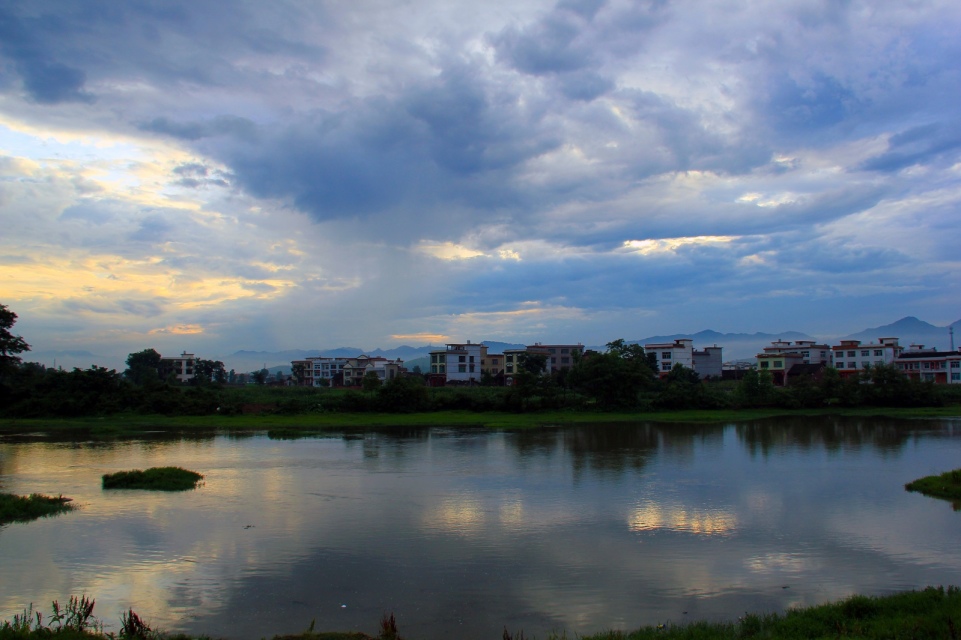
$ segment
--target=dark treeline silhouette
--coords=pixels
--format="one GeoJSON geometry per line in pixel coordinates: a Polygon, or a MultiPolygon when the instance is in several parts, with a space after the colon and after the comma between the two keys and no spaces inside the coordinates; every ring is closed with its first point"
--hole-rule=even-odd
{"type": "Polygon", "coordinates": [[[767,372],[747,371],[739,381],[700,380],[695,372],[678,365],[664,379],[657,379],[644,358],[609,351],[602,354],[585,354],[571,369],[548,375],[526,370],[516,375],[510,387],[486,385],[428,388],[422,376],[411,374],[395,378],[382,384],[343,389],[226,384],[217,374],[197,376],[187,384],[132,368],[122,373],[101,367],[64,371],[29,362],[8,365],[0,376],[0,415],[7,417],[78,417],[121,413],[180,415],[228,415],[255,412],[294,414],[341,412],[426,412],[450,410],[532,412],[548,410],[652,412],[664,410],[766,408],[801,409],[868,406],[895,407],[935,406],[961,401],[961,390],[908,379],[892,366],[876,366],[855,377],[842,379],[834,369],[827,369],[820,378],[799,379],[786,388],[776,387],[767,372]]]}
{"type": "Polygon", "coordinates": [[[545,356],[526,353],[510,386],[496,386],[489,375],[478,386],[429,388],[420,374],[406,374],[385,382],[366,378],[362,387],[349,389],[266,386],[264,371],[253,378],[260,384],[232,385],[221,361],[194,360],[192,380],[178,383],[175,373],[165,370],[159,354],[153,348],[129,354],[124,373],[96,366],[68,371],[23,361],[19,354],[29,351],[29,345],[10,331],[18,316],[0,304],[0,415],[7,417],[79,417],[123,413],[178,415],[228,415],[256,412],[297,414],[339,412],[426,412],[452,410],[526,412],[549,410],[601,411],[655,411],[693,409],[777,408],[792,409],[871,406],[898,407],[936,406],[961,401],[961,389],[908,379],[893,365],[873,366],[855,377],[843,378],[829,367],[818,377],[797,378],[789,387],[776,387],[769,373],[747,370],[738,381],[701,380],[696,372],[677,364],[663,379],[656,374],[656,364],[643,348],[620,339],[609,343],[605,352],[588,351],[576,357],[571,368],[544,375],[545,356]]]}

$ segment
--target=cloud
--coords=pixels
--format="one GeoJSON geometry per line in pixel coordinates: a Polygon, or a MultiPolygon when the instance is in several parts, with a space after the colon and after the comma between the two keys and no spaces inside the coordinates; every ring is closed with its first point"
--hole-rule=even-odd
{"type": "Polygon", "coordinates": [[[670,333],[677,323],[744,322],[841,323],[835,309],[896,308],[883,292],[898,291],[898,305],[954,321],[943,291],[957,287],[960,139],[959,14],[951,2],[863,7],[855,3],[712,4],[589,0],[391,5],[366,1],[326,4],[292,0],[224,6],[212,0],[149,2],[6,2],[0,17],[0,198],[4,225],[0,262],[8,276],[0,295],[37,326],[53,326],[65,300],[91,340],[174,340],[164,327],[204,327],[195,340],[209,345],[297,347],[324,326],[324,340],[356,345],[408,336],[458,336],[488,329],[506,337],[512,326],[531,338],[607,342],[614,336],[670,333]],[[148,319],[147,300],[162,301],[148,319]]]}

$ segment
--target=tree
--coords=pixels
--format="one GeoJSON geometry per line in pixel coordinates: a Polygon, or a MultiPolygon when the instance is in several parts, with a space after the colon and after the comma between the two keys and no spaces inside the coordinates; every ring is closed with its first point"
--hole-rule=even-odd
{"type": "Polygon", "coordinates": [[[622,338],[607,344],[608,349],[605,353],[589,352],[577,359],[568,376],[569,381],[572,387],[596,399],[598,405],[604,408],[623,407],[630,407],[637,404],[639,391],[654,386],[655,375],[648,363],[648,359],[642,347],[636,344],[628,345],[622,338]]]}
{"type": "Polygon", "coordinates": [[[196,385],[200,385],[214,383],[223,383],[226,378],[225,366],[223,362],[203,359],[197,359],[194,364],[194,376],[190,381],[196,385]]]}
{"type": "Polygon", "coordinates": [[[373,392],[380,388],[383,383],[375,371],[367,371],[362,380],[362,384],[364,391],[373,392]]]}
{"type": "Polygon", "coordinates": [[[19,336],[14,336],[10,330],[16,322],[18,316],[4,305],[0,304],[0,372],[11,369],[20,363],[21,359],[17,354],[30,350],[30,346],[19,336]]]}
{"type": "Polygon", "coordinates": [[[517,358],[519,371],[524,371],[533,375],[543,375],[547,366],[548,356],[545,354],[524,352],[519,354],[517,358]]]}
{"type": "Polygon", "coordinates": [[[295,384],[299,386],[304,385],[306,377],[305,374],[306,368],[303,362],[295,362],[292,364],[291,373],[295,384]]]}
{"type": "Polygon", "coordinates": [[[123,375],[126,379],[139,386],[159,382],[160,378],[161,356],[157,351],[151,348],[138,352],[129,354],[126,361],[127,367],[123,375]]]}

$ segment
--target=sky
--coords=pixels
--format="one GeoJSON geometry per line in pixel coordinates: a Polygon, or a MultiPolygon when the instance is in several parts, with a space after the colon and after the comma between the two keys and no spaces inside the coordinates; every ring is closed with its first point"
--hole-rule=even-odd
{"type": "Polygon", "coordinates": [[[226,2],[217,0],[0,0],[0,301],[20,316],[15,329],[36,351],[78,349],[117,355],[145,349],[212,357],[240,350],[370,348],[486,340],[597,344],[702,330],[843,335],[912,315],[941,327],[961,318],[961,8],[956,1],[832,1],[416,0],[226,2]]]}

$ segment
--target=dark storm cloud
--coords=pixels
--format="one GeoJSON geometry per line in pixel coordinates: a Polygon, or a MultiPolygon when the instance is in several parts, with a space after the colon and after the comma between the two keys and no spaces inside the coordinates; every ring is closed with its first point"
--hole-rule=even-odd
{"type": "Polygon", "coordinates": [[[166,117],[160,117],[139,125],[140,130],[166,135],[188,141],[195,141],[210,137],[223,136],[233,137],[252,142],[256,141],[257,128],[253,122],[245,118],[228,115],[221,115],[204,121],[184,122],[176,122],[166,117]]]}
{"type": "Polygon", "coordinates": [[[815,73],[812,77],[804,81],[799,81],[788,76],[778,79],[773,86],[764,108],[772,119],[775,127],[780,130],[795,131],[823,130],[849,119],[860,107],[859,100],[852,90],[836,78],[822,73],[815,73]]]}
{"type": "Polygon", "coordinates": [[[550,126],[542,122],[543,112],[537,107],[520,107],[517,94],[490,84],[471,66],[459,66],[445,70],[435,79],[412,86],[395,99],[376,98],[359,102],[343,112],[317,112],[281,128],[262,127],[256,134],[257,146],[236,143],[211,145],[211,151],[232,168],[241,187],[260,197],[291,197],[298,207],[320,219],[343,217],[402,205],[414,198],[428,206],[445,201],[468,201],[479,208],[503,206],[518,199],[509,171],[525,161],[554,148],[560,143],[550,126]]]}
{"type": "Polygon", "coordinates": [[[65,102],[89,102],[94,99],[85,89],[86,75],[83,70],[67,64],[51,56],[44,41],[48,38],[62,37],[69,26],[62,20],[54,17],[39,29],[29,20],[24,20],[0,6],[0,55],[12,61],[14,69],[22,80],[24,88],[33,101],[44,104],[55,104],[65,102]]]}
{"type": "MultiPolygon", "coordinates": [[[[149,80],[160,85],[183,83],[216,86],[238,81],[244,72],[236,67],[231,58],[239,54],[290,55],[320,60],[326,54],[323,47],[306,39],[298,39],[299,26],[308,22],[297,3],[274,2],[277,12],[267,17],[255,5],[217,0],[198,2],[171,0],[161,3],[139,0],[116,2],[109,0],[87,0],[81,4],[56,0],[13,1],[0,10],[0,55],[10,61],[26,92],[34,101],[49,104],[65,102],[91,102],[96,96],[88,89],[88,83],[106,79],[126,79],[149,80]]],[[[309,7],[312,12],[320,12],[320,7],[309,7]]]]}
{"type": "Polygon", "coordinates": [[[948,126],[937,123],[914,127],[890,137],[887,151],[862,163],[861,168],[870,171],[893,172],[915,165],[924,165],[939,161],[946,161],[950,164],[957,162],[961,152],[961,122],[948,126]]]}

